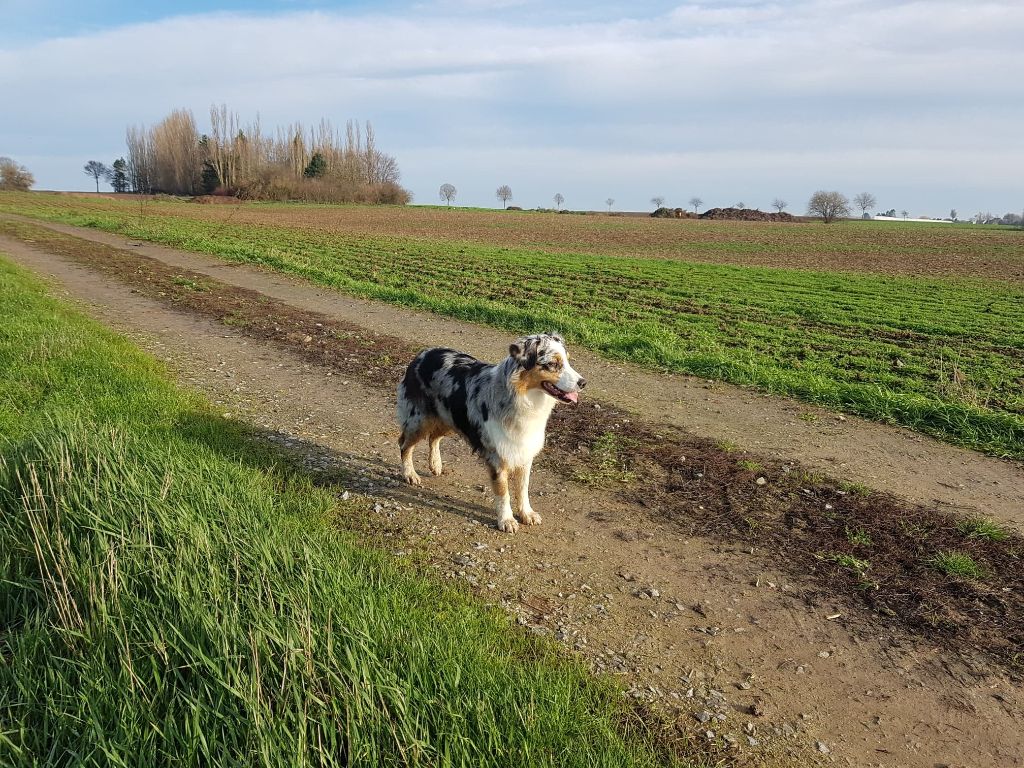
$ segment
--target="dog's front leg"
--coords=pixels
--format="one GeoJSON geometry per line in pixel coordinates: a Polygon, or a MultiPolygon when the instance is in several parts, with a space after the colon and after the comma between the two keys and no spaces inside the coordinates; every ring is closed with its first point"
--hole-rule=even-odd
{"type": "Polygon", "coordinates": [[[533,510],[529,498],[529,488],[532,465],[532,460],[521,467],[517,473],[519,486],[518,493],[519,516],[523,523],[529,525],[542,524],[542,517],[533,510]]]}
{"type": "Polygon", "coordinates": [[[495,509],[497,517],[497,526],[500,531],[514,533],[518,530],[519,524],[514,518],[510,502],[508,482],[508,469],[503,465],[498,466],[490,465],[492,484],[492,489],[495,499],[495,509]]]}

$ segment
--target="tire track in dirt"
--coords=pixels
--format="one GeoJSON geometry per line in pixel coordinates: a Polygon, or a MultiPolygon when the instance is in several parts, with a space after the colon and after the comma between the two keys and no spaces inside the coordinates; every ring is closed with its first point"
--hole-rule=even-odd
{"type": "Polygon", "coordinates": [[[1019,690],[1000,676],[966,668],[920,646],[895,649],[884,635],[867,636],[824,618],[841,608],[829,603],[806,605],[807,594],[761,556],[680,535],[679,528],[592,490],[539,471],[538,498],[562,508],[538,533],[510,541],[479,522],[487,516],[478,468],[458,449],[454,470],[423,495],[394,488],[389,480],[393,438],[390,416],[391,381],[382,389],[328,377],[337,374],[280,349],[225,333],[225,327],[175,312],[63,261],[6,241],[4,248],[41,272],[58,272],[75,295],[98,302],[101,316],[118,327],[158,335],[185,376],[214,397],[274,429],[284,428],[335,450],[311,449],[325,464],[340,460],[389,497],[374,525],[406,545],[421,547],[432,559],[475,580],[485,595],[491,582],[503,601],[539,630],[559,635],[589,656],[596,667],[625,672],[639,698],[650,698],[711,717],[716,739],[730,734],[747,748],[746,738],[776,743],[766,756],[783,757],[792,743],[808,750],[820,738],[840,757],[860,766],[876,759],[902,765],[1020,765],[1020,736],[1008,727],[1019,714],[1019,690]],[[736,715],[756,705],[765,714],[748,716],[757,736],[746,735],[736,715]]]}

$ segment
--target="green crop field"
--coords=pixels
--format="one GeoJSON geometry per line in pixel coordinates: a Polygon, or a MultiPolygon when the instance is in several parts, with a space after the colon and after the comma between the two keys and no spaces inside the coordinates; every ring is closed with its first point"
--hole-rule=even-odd
{"type": "Polygon", "coordinates": [[[357,502],[340,502],[335,487],[317,488],[280,458],[257,445],[242,426],[219,417],[198,397],[173,388],[157,363],[125,341],[48,297],[42,285],[0,258],[0,555],[0,766],[217,766],[550,765],[607,766],[672,764],[615,687],[598,682],[547,642],[523,634],[504,616],[356,542],[343,532],[345,516],[358,513],[357,502]]]}
{"type": "Polygon", "coordinates": [[[1000,456],[1024,457],[1024,232],[986,228],[861,223],[776,225],[760,230],[730,222],[665,221],[529,214],[398,210],[395,216],[411,233],[406,236],[377,209],[278,205],[206,206],[64,196],[0,194],[0,210],[97,228],[296,274],[345,292],[504,328],[515,333],[557,327],[572,341],[614,359],[748,385],[911,428],[1000,456]],[[881,251],[873,239],[888,244],[890,270],[877,269],[881,251]],[[871,257],[861,271],[843,270],[844,261],[871,257]],[[801,269],[773,266],[779,263],[809,265],[801,269]],[[788,241],[797,257],[785,256],[788,241]],[[603,232],[611,243],[599,246],[603,232]]]}

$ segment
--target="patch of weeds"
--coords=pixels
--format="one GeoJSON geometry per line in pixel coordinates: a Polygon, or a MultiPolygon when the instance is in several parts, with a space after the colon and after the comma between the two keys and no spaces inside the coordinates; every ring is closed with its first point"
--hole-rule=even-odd
{"type": "Polygon", "coordinates": [[[856,573],[861,580],[863,580],[865,573],[871,566],[869,560],[858,558],[849,554],[832,554],[829,558],[835,563],[856,573]]]}
{"type": "Polygon", "coordinates": [[[812,412],[801,412],[798,417],[802,420],[808,423],[816,423],[819,419],[818,415],[812,412]]]}
{"type": "Polygon", "coordinates": [[[635,441],[612,432],[606,432],[594,440],[590,447],[590,455],[586,468],[574,471],[573,476],[577,481],[592,485],[612,483],[629,483],[635,479],[635,473],[631,468],[627,459],[623,454],[636,446],[635,441]]]}
{"type": "Polygon", "coordinates": [[[912,539],[917,540],[927,539],[931,531],[929,527],[919,522],[901,520],[897,522],[903,534],[912,539]]]}
{"type": "Polygon", "coordinates": [[[225,325],[231,327],[246,327],[249,323],[248,319],[244,314],[236,312],[232,312],[221,317],[220,322],[225,325]]]}
{"type": "Polygon", "coordinates": [[[840,482],[840,489],[849,494],[864,496],[870,495],[871,489],[867,486],[863,484],[855,482],[840,482]]]}
{"type": "Polygon", "coordinates": [[[1002,527],[993,521],[982,518],[973,518],[965,520],[959,522],[956,527],[960,533],[969,538],[975,538],[986,539],[995,542],[1000,542],[1006,540],[1009,536],[1008,532],[1002,527]]]}
{"type": "Polygon", "coordinates": [[[745,470],[752,472],[757,472],[763,469],[762,465],[754,461],[746,459],[737,460],[737,466],[745,470]]]}
{"type": "Polygon", "coordinates": [[[859,528],[855,530],[846,529],[846,535],[849,542],[856,546],[870,547],[873,543],[869,534],[862,529],[859,528]]]}
{"type": "Polygon", "coordinates": [[[390,355],[386,354],[381,354],[373,359],[373,362],[377,365],[384,367],[387,367],[393,365],[395,361],[393,359],[390,355]]]}
{"type": "Polygon", "coordinates": [[[206,288],[198,282],[194,280],[180,276],[175,276],[172,280],[173,284],[183,287],[196,292],[202,292],[206,290],[206,288]]]}
{"type": "Polygon", "coordinates": [[[985,577],[985,570],[969,554],[953,550],[940,551],[929,560],[929,564],[933,567],[950,576],[972,579],[979,579],[985,577]]]}
{"type": "Polygon", "coordinates": [[[722,440],[716,443],[717,448],[726,453],[734,453],[739,451],[740,449],[739,445],[730,440],[722,440]]]}

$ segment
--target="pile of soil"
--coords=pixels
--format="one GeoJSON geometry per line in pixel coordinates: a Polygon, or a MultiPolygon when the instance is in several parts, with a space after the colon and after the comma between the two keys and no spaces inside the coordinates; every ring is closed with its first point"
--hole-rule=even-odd
{"type": "Polygon", "coordinates": [[[797,221],[796,217],[788,213],[783,212],[777,213],[769,213],[754,209],[730,207],[726,208],[712,208],[699,215],[700,219],[754,221],[783,222],[793,222],[797,221]]]}
{"type": "Polygon", "coordinates": [[[681,208],[674,208],[660,207],[650,214],[651,217],[658,218],[696,218],[696,214],[692,214],[681,208]]]}

